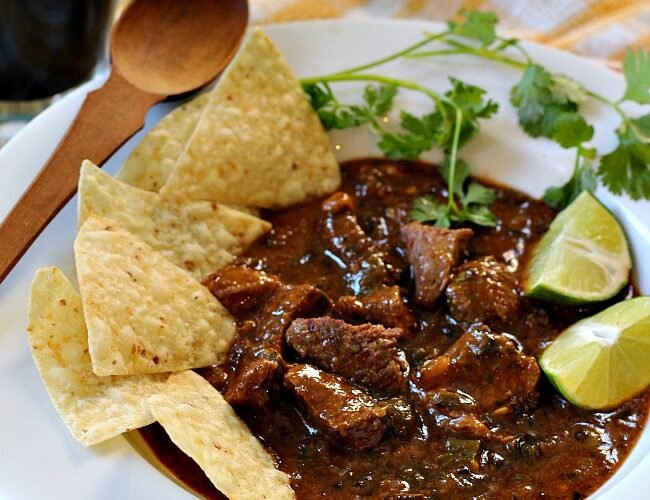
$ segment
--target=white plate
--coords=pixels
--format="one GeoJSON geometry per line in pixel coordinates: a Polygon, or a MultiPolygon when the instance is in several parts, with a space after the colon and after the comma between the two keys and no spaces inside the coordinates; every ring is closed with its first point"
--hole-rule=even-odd
{"type": "MultiPolygon", "coordinates": [[[[0,498],[9,499],[63,498],[67,499],[186,498],[190,495],[165,477],[135,453],[121,436],[103,445],[86,449],[74,441],[55,413],[31,359],[25,335],[28,289],[33,272],[40,266],[57,265],[69,276],[74,276],[72,245],[75,233],[75,199],[52,222],[0,288],[0,498]]],[[[569,174],[573,159],[571,153],[546,140],[532,140],[518,128],[514,111],[508,104],[508,91],[518,76],[514,70],[475,59],[456,58],[397,62],[381,70],[425,83],[439,90],[447,90],[449,74],[485,88],[501,105],[498,115],[484,124],[480,135],[461,152],[475,172],[539,196],[547,185],[561,183],[569,174]]],[[[390,53],[419,39],[422,32],[440,29],[440,25],[423,22],[395,21],[337,21],[277,25],[267,29],[300,77],[311,76],[350,67],[390,53]]],[[[79,107],[86,92],[99,85],[93,81],[74,92],[42,114],[0,151],[0,220],[4,217],[54,149],[79,107]]],[[[593,62],[541,46],[526,45],[534,58],[554,71],[565,73],[588,85],[593,90],[615,99],[623,92],[623,78],[593,62]]],[[[636,202],[600,193],[626,227],[634,252],[638,283],[642,292],[650,293],[650,202],[636,202]]],[[[649,498],[645,486],[650,473],[650,429],[646,430],[625,464],[595,496],[602,498],[649,498]]],[[[340,160],[377,153],[373,138],[365,131],[332,133],[340,160]]],[[[586,113],[597,129],[594,142],[602,152],[614,146],[613,130],[618,124],[612,111],[589,101],[586,113]]],[[[140,132],[109,161],[105,169],[113,173],[145,132],[140,132]]],[[[431,105],[418,96],[401,92],[399,104],[423,112],[431,105]]],[[[148,129],[175,105],[166,103],[157,106],[147,118],[148,129]]],[[[342,84],[341,97],[359,95],[342,84]]]]}

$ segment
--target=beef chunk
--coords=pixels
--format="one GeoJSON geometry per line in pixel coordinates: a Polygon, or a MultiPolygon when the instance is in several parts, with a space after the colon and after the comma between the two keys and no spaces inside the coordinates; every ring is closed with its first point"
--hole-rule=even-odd
{"type": "Polygon", "coordinates": [[[317,316],[325,312],[330,306],[329,300],[325,294],[310,285],[285,285],[272,295],[257,316],[256,338],[266,345],[271,345],[281,352],[284,341],[284,335],[291,322],[297,318],[317,316]]]}
{"type": "Polygon", "coordinates": [[[375,389],[385,393],[392,394],[399,392],[404,386],[408,366],[397,346],[397,339],[402,333],[397,329],[387,329],[379,325],[364,324],[356,326],[328,317],[308,319],[296,319],[286,332],[287,343],[292,347],[306,360],[322,368],[353,380],[371,389],[375,389]]]}
{"type": "Polygon", "coordinates": [[[229,379],[224,391],[224,398],[232,405],[263,407],[269,400],[269,393],[281,379],[283,371],[282,357],[278,352],[272,349],[263,349],[255,350],[247,350],[238,364],[233,378],[229,379]]]}
{"type": "Polygon", "coordinates": [[[453,230],[429,226],[413,222],[402,227],[401,234],[405,244],[406,256],[411,266],[415,281],[415,303],[427,307],[433,306],[449,281],[453,268],[457,263],[465,249],[466,245],[473,233],[468,229],[461,229],[453,230]]]}
{"type": "Polygon", "coordinates": [[[494,320],[506,323],[517,316],[520,302],[516,276],[508,270],[505,264],[497,261],[494,257],[489,256],[484,258],[468,262],[458,267],[455,271],[453,280],[446,289],[446,298],[451,314],[455,319],[466,322],[488,322],[494,320]]]}
{"type": "Polygon", "coordinates": [[[365,233],[358,223],[354,210],[354,204],[352,198],[346,193],[338,192],[324,201],[321,207],[325,215],[320,233],[322,236],[326,254],[345,272],[344,277],[350,291],[355,295],[363,295],[376,286],[391,281],[390,273],[385,261],[385,256],[365,233]]]}
{"type": "Polygon", "coordinates": [[[486,423],[486,417],[474,398],[461,390],[451,389],[441,389],[437,390],[424,391],[419,394],[419,399],[415,400],[430,427],[437,430],[444,435],[451,434],[464,439],[492,439],[496,437],[486,423]]]}
{"type": "Polygon", "coordinates": [[[320,315],[330,307],[329,299],[317,289],[310,285],[286,285],[275,276],[239,265],[229,265],[206,278],[203,282],[210,290],[238,320],[238,338],[230,355],[236,365],[235,370],[227,373],[224,382],[223,377],[214,377],[215,384],[222,390],[226,399],[234,405],[261,407],[269,400],[269,394],[282,380],[283,368],[284,334],[290,323],[296,318],[320,315]]]}
{"type": "Polygon", "coordinates": [[[342,296],[335,302],[335,311],[344,318],[356,321],[362,321],[382,325],[388,327],[400,327],[405,334],[415,326],[415,319],[402,299],[399,286],[380,286],[362,297],[349,296],[342,296]]]}
{"type": "Polygon", "coordinates": [[[484,411],[491,411],[510,403],[533,402],[537,397],[536,388],[540,375],[540,371],[535,359],[522,353],[517,342],[509,335],[492,333],[488,327],[480,325],[472,328],[464,334],[442,355],[424,363],[418,375],[420,387],[430,391],[434,389],[459,390],[472,396],[484,411]]]}
{"type": "Polygon", "coordinates": [[[206,277],[202,282],[230,313],[237,316],[250,312],[258,308],[281,284],[277,277],[239,265],[229,265],[206,277]]]}
{"type": "Polygon", "coordinates": [[[298,317],[322,314],[330,306],[326,295],[309,285],[282,285],[273,293],[262,307],[252,318],[240,324],[239,335],[247,339],[242,348],[234,375],[228,379],[224,393],[225,398],[232,404],[258,407],[268,402],[268,393],[275,387],[283,372],[283,363],[284,337],[289,324],[298,317]]]}
{"type": "Polygon", "coordinates": [[[284,381],[285,387],[294,393],[297,399],[305,409],[309,419],[320,429],[341,444],[355,450],[360,450],[374,446],[380,441],[387,428],[382,419],[385,412],[368,393],[351,385],[341,378],[319,370],[311,365],[294,365],[285,372],[284,381]]]}

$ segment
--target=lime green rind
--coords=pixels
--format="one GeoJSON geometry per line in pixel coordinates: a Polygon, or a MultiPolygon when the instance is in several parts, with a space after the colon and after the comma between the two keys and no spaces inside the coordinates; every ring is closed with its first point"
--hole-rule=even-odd
{"type": "Polygon", "coordinates": [[[627,278],[621,283],[618,289],[609,291],[605,294],[598,293],[591,296],[569,296],[565,290],[556,290],[550,287],[544,285],[540,285],[524,292],[527,297],[549,302],[552,302],[563,305],[587,305],[605,301],[611,298],[617,294],[628,284],[627,278]]]}
{"type": "Polygon", "coordinates": [[[644,391],[650,384],[650,297],[639,297],[616,304],[596,315],[576,323],[562,333],[544,352],[539,360],[539,365],[550,381],[565,398],[573,404],[586,409],[599,410],[613,408],[644,391]]]}
{"type": "Polygon", "coordinates": [[[613,297],[627,284],[631,265],[631,258],[625,234],[611,212],[590,193],[585,191],[568,207],[557,216],[542,239],[537,246],[528,266],[527,277],[524,281],[524,292],[529,297],[566,304],[583,304],[603,301],[613,297]]]}

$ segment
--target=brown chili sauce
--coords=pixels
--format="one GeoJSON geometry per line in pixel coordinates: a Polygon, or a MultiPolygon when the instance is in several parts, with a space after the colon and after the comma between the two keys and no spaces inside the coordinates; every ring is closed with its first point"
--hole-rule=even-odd
{"type": "MultiPolygon", "coordinates": [[[[498,222],[495,228],[471,226],[473,233],[446,233],[456,238],[444,258],[455,261],[439,291],[420,288],[417,273],[429,272],[417,235],[427,235],[416,225],[405,231],[413,199],[427,193],[444,202],[447,194],[444,181],[430,165],[367,158],[343,164],[342,194],[264,216],[274,229],[239,258],[229,279],[222,271],[204,281],[237,318],[239,331],[227,365],[197,370],[220,390],[289,476],[297,498],[487,498],[584,498],[605,482],[628,455],[642,431],[648,415],[650,390],[609,411],[584,411],[567,402],[539,371],[535,359],[565,327],[635,293],[630,285],[610,302],[587,307],[563,306],[526,299],[520,292],[522,273],[532,245],[543,235],[556,214],[545,203],[500,186],[491,208],[498,222]],[[236,286],[238,273],[251,271],[275,280],[232,302],[222,295],[224,280],[236,286]],[[343,397],[353,398],[363,409],[340,415],[344,405],[323,392],[333,384],[341,384],[343,397]],[[383,324],[384,328],[358,327],[364,323],[383,324]],[[237,377],[249,377],[246,383],[237,385],[237,377]],[[369,340],[350,348],[363,335],[369,340]],[[244,372],[252,359],[256,369],[244,372]],[[384,371],[372,373],[373,362],[384,371]]],[[[202,496],[222,498],[198,467],[171,443],[161,427],[155,424],[140,431],[160,460],[202,496]]]]}

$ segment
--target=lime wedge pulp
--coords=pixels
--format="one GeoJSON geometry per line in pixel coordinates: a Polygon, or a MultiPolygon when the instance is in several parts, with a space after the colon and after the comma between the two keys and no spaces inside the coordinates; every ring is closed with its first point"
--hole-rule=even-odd
{"type": "Polygon", "coordinates": [[[536,247],[528,266],[524,287],[525,293],[532,297],[564,303],[575,304],[602,301],[612,297],[626,285],[631,267],[631,258],[624,232],[615,218],[591,193],[585,191],[564,210],[558,214],[551,224],[547,232],[536,247]]]}
{"type": "Polygon", "coordinates": [[[549,379],[566,399],[578,406],[591,409],[605,409],[615,407],[644,390],[650,383],[650,297],[639,297],[618,303],[595,315],[578,322],[560,334],[543,353],[539,361],[540,366],[549,379]]]}

